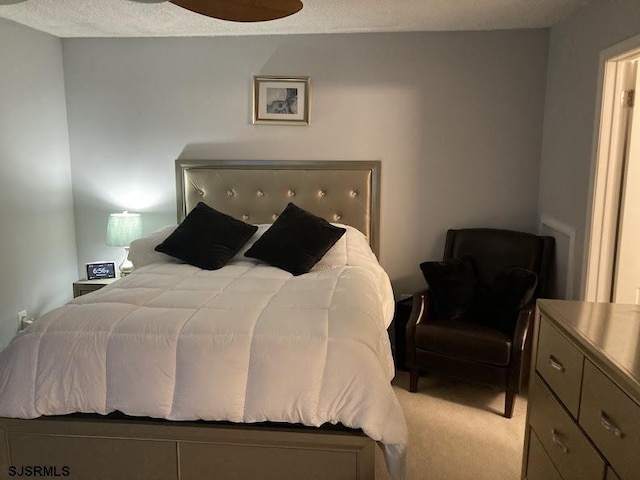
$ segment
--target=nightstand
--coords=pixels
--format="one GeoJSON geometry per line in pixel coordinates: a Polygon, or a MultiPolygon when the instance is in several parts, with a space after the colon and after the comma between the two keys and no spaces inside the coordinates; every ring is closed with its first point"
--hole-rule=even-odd
{"type": "Polygon", "coordinates": [[[75,298],[100,289],[109,284],[117,280],[116,278],[111,278],[107,279],[85,280],[80,280],[73,283],[73,297],[75,298]]]}
{"type": "Polygon", "coordinates": [[[411,315],[412,307],[413,297],[408,297],[396,302],[394,318],[389,328],[390,336],[396,369],[400,370],[407,370],[405,355],[405,350],[406,325],[411,315]]]}

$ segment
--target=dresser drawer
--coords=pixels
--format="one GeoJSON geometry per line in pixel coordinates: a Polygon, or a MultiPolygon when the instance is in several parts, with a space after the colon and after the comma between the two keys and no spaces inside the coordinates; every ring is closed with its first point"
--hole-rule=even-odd
{"type": "Polygon", "coordinates": [[[533,430],[564,480],[603,480],[605,473],[605,464],[603,460],[584,434],[544,384],[538,375],[535,375],[531,385],[529,404],[531,409],[530,424],[533,430]]]}
{"type": "Polygon", "coordinates": [[[562,478],[544,449],[538,438],[533,430],[530,431],[527,465],[527,469],[526,480],[562,480],[562,478]]]}
{"type": "Polygon", "coordinates": [[[536,363],[536,369],[550,386],[571,413],[577,418],[579,405],[583,363],[584,357],[576,347],[542,317],[540,325],[538,352],[536,363]]]}
{"type": "Polygon", "coordinates": [[[586,360],[583,382],[580,417],[579,422],[585,431],[604,455],[622,480],[635,480],[640,478],[640,407],[615,385],[597,368],[590,362],[586,360]]]}

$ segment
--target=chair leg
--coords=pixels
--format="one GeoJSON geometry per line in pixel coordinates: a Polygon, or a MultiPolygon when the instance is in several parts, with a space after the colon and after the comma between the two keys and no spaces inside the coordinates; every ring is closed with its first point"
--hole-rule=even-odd
{"type": "Polygon", "coordinates": [[[507,389],[505,396],[505,405],[504,418],[512,418],[513,413],[516,394],[514,390],[507,389]]]}
{"type": "Polygon", "coordinates": [[[417,392],[418,383],[419,377],[419,371],[417,368],[411,367],[410,370],[410,380],[409,391],[413,393],[417,392]]]}

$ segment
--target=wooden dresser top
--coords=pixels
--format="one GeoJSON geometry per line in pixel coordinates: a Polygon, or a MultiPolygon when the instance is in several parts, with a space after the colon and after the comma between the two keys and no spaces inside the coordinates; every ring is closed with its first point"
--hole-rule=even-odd
{"type": "Polygon", "coordinates": [[[606,373],[630,396],[640,403],[640,305],[631,305],[542,299],[537,302],[539,311],[571,339],[606,373]]]}

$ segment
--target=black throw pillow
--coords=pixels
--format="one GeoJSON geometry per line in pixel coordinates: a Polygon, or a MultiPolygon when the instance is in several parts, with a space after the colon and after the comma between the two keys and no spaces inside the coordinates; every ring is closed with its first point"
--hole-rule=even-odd
{"type": "Polygon", "coordinates": [[[247,224],[230,216],[220,212],[200,202],[186,217],[173,233],[160,244],[156,246],[155,250],[179,259],[192,265],[208,270],[215,270],[221,268],[232,258],[257,230],[257,226],[247,224]]]}
{"type": "Polygon", "coordinates": [[[271,265],[287,271],[297,276],[308,272],[345,233],[346,229],[335,226],[324,220],[290,203],[269,228],[251,247],[245,254],[245,256],[258,259],[271,265]]]}
{"type": "Polygon", "coordinates": [[[476,301],[477,284],[474,265],[470,257],[465,257],[458,259],[453,259],[441,262],[424,262],[419,265],[430,289],[435,313],[438,318],[460,318],[472,309],[476,301]]]}
{"type": "Polygon", "coordinates": [[[528,269],[517,267],[508,267],[500,272],[492,282],[482,290],[472,316],[482,324],[495,328],[510,336],[513,335],[516,322],[519,311],[533,299],[538,281],[536,273],[528,269]]]}

